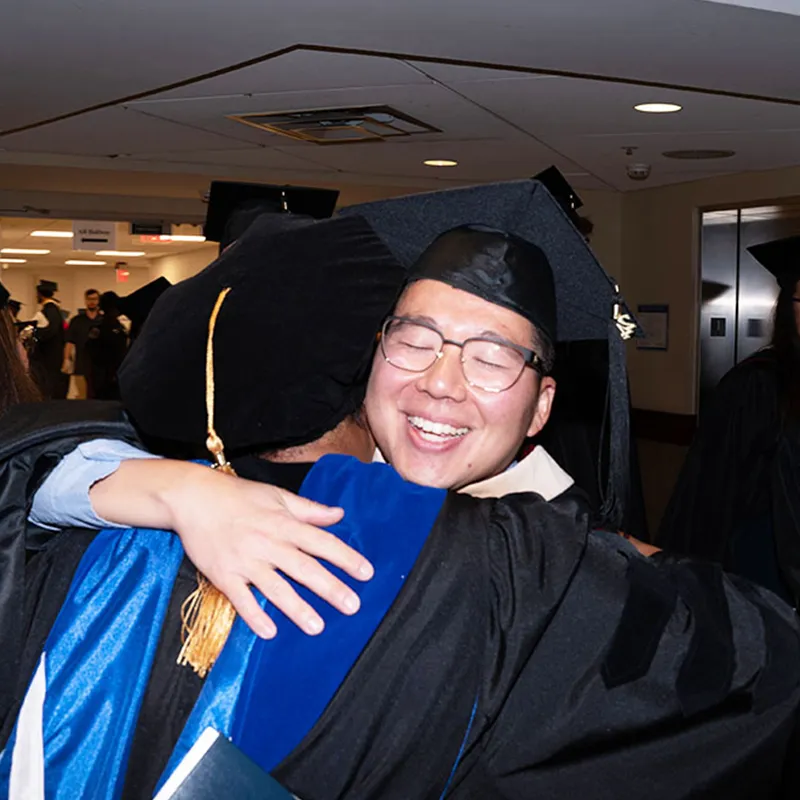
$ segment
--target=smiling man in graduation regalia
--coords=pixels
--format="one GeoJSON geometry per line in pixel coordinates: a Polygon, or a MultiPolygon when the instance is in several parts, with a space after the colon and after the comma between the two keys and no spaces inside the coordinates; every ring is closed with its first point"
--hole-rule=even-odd
{"type": "MultiPolygon", "coordinates": [[[[44,554],[49,579],[31,614],[27,697],[0,755],[0,778],[19,790],[29,745],[40,747],[40,782],[52,797],[147,797],[163,767],[166,776],[207,726],[214,727],[303,800],[330,798],[504,798],[553,797],[618,798],[777,797],[800,698],[797,626],[788,607],[744,583],[731,582],[712,566],[650,563],[620,538],[589,537],[586,515],[571,501],[548,504],[531,494],[486,501],[404,483],[390,467],[331,455],[303,468],[302,494],[345,509],[344,521],[333,529],[373,561],[377,576],[358,590],[363,608],[355,618],[326,613],[327,627],[319,637],[306,637],[284,625],[278,639],[263,642],[238,621],[206,679],[175,663],[180,646],[180,607],[195,579],[176,538],[164,532],[103,531],[44,554]],[[70,560],[78,567],[57,603],[51,595],[70,560]],[[44,647],[32,642],[44,627],[44,647]]],[[[186,380],[155,373],[139,387],[157,408],[166,388],[182,391],[183,434],[200,445],[209,431],[251,461],[251,477],[277,481],[284,465],[251,456],[275,444],[304,447],[306,459],[339,449],[326,435],[354,422],[373,350],[339,349],[339,331],[351,325],[377,330],[403,280],[402,269],[361,217],[351,216],[282,230],[258,223],[205,272],[164,294],[130,357],[145,359],[149,348],[171,342],[186,380]],[[260,291],[276,311],[257,321],[269,346],[253,371],[231,371],[231,385],[206,372],[208,318],[212,318],[213,367],[235,358],[243,327],[255,323],[238,309],[260,291]],[[174,303],[195,313],[170,339],[158,334],[174,323],[174,303]],[[319,288],[300,307],[289,301],[309,280],[319,288]],[[266,252],[275,283],[266,294],[261,266],[266,252]],[[317,351],[300,341],[311,323],[317,351]],[[330,303],[339,313],[316,314],[330,303]]]]}

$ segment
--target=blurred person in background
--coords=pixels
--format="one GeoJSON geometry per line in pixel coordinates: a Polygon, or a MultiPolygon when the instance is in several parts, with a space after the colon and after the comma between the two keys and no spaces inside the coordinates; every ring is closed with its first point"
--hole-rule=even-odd
{"type": "Polygon", "coordinates": [[[28,356],[18,338],[11,313],[8,307],[9,293],[0,283],[0,416],[12,405],[40,400],[39,391],[28,374],[28,356]]]}
{"type": "Polygon", "coordinates": [[[775,311],[772,343],[735,366],[720,381],[695,436],[659,530],[658,545],[672,551],[719,562],[728,571],[743,575],[796,604],[800,594],[800,443],[800,235],[753,246],[748,251],[775,277],[780,289],[775,311]]]}
{"type": "Polygon", "coordinates": [[[55,296],[59,284],[48,280],[41,280],[36,288],[37,302],[40,306],[34,318],[37,324],[36,333],[36,343],[31,354],[31,373],[43,396],[48,399],[62,399],[66,397],[69,379],[62,371],[65,336],[64,323],[59,303],[55,296]]]}
{"type": "Polygon", "coordinates": [[[96,289],[90,288],[85,291],[85,308],[80,310],[76,316],[70,321],[66,336],[66,342],[64,350],[64,363],[62,369],[64,373],[70,375],[70,384],[67,399],[86,399],[88,395],[87,375],[88,369],[88,355],[86,347],[91,331],[99,325],[102,317],[100,309],[100,294],[96,289]]]}
{"type": "Polygon", "coordinates": [[[95,399],[106,400],[119,400],[117,373],[127,351],[128,343],[127,333],[120,319],[120,299],[114,291],[104,292],[100,299],[100,309],[102,316],[99,323],[90,330],[86,346],[88,366],[88,380],[89,396],[95,399]]]}

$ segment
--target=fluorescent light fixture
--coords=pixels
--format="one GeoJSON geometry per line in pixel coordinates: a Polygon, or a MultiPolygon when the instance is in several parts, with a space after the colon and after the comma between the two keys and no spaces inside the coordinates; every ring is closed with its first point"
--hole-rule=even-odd
{"type": "Polygon", "coordinates": [[[458,162],[454,160],[438,159],[432,159],[430,160],[424,160],[424,165],[432,167],[454,167],[458,165],[458,162]]]}
{"type": "Polygon", "coordinates": [[[26,263],[26,259],[16,258],[0,258],[0,263],[7,264],[17,264],[26,263]]]}
{"type": "Polygon", "coordinates": [[[102,266],[108,263],[104,261],[92,260],[68,260],[63,263],[72,266],[102,266]]]}
{"type": "Polygon", "coordinates": [[[47,249],[33,249],[11,248],[0,248],[0,253],[5,254],[32,255],[45,255],[50,254],[51,251],[47,249]]]}
{"type": "Polygon", "coordinates": [[[139,257],[146,255],[145,251],[127,251],[105,250],[95,252],[97,256],[117,257],[139,257]]]}
{"type": "Polygon", "coordinates": [[[157,240],[164,242],[206,242],[206,237],[201,235],[160,235],[157,240]]]}
{"type": "Polygon", "coordinates": [[[674,103],[652,102],[650,103],[644,103],[634,106],[634,110],[644,113],[651,113],[658,114],[678,112],[682,110],[682,106],[674,103]]]}
{"type": "Polygon", "coordinates": [[[30,236],[44,238],[73,238],[73,232],[69,231],[45,230],[38,230],[31,232],[30,236]]]}

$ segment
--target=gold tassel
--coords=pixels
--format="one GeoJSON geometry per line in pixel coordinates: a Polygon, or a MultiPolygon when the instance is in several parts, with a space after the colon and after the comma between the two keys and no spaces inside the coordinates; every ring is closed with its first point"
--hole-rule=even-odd
{"type": "MultiPolygon", "coordinates": [[[[181,611],[182,621],[182,647],[177,660],[178,665],[188,665],[201,677],[205,677],[223,649],[236,617],[236,612],[229,600],[204,576],[197,572],[198,588],[190,594],[183,604],[181,611]]],[[[236,474],[224,455],[224,444],[214,429],[214,404],[215,392],[213,350],[213,338],[217,317],[230,288],[226,288],[219,295],[209,321],[206,357],[206,402],[208,435],[206,446],[215,459],[215,468],[234,476],[236,474]]]]}

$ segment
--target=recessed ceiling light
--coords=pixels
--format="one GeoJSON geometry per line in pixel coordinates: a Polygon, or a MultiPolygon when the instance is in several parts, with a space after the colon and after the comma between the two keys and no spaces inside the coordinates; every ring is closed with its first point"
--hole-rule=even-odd
{"type": "Polygon", "coordinates": [[[165,242],[205,242],[207,237],[200,235],[161,235],[157,237],[158,241],[165,242]]]}
{"type": "Polygon", "coordinates": [[[5,254],[34,255],[45,255],[50,254],[51,251],[47,249],[33,249],[11,248],[0,248],[0,253],[5,254]]]}
{"type": "Polygon", "coordinates": [[[72,266],[99,266],[106,265],[107,262],[103,261],[93,260],[68,260],[63,263],[72,266]]]}
{"type": "Polygon", "coordinates": [[[432,167],[454,167],[458,165],[458,162],[454,160],[438,159],[432,159],[430,160],[424,160],[424,165],[432,167]]]}
{"type": "Polygon", "coordinates": [[[95,252],[97,256],[119,257],[139,257],[146,255],[145,251],[127,251],[105,250],[95,252]]]}
{"type": "Polygon", "coordinates": [[[17,264],[26,263],[26,259],[14,258],[0,258],[0,263],[5,264],[17,264]]]}
{"type": "Polygon", "coordinates": [[[682,106],[674,103],[663,103],[656,102],[652,103],[645,103],[634,106],[634,109],[643,113],[674,113],[682,110],[682,106]]]}
{"type": "Polygon", "coordinates": [[[73,238],[74,233],[70,231],[44,230],[37,230],[30,233],[31,237],[50,238],[73,238]]]}

